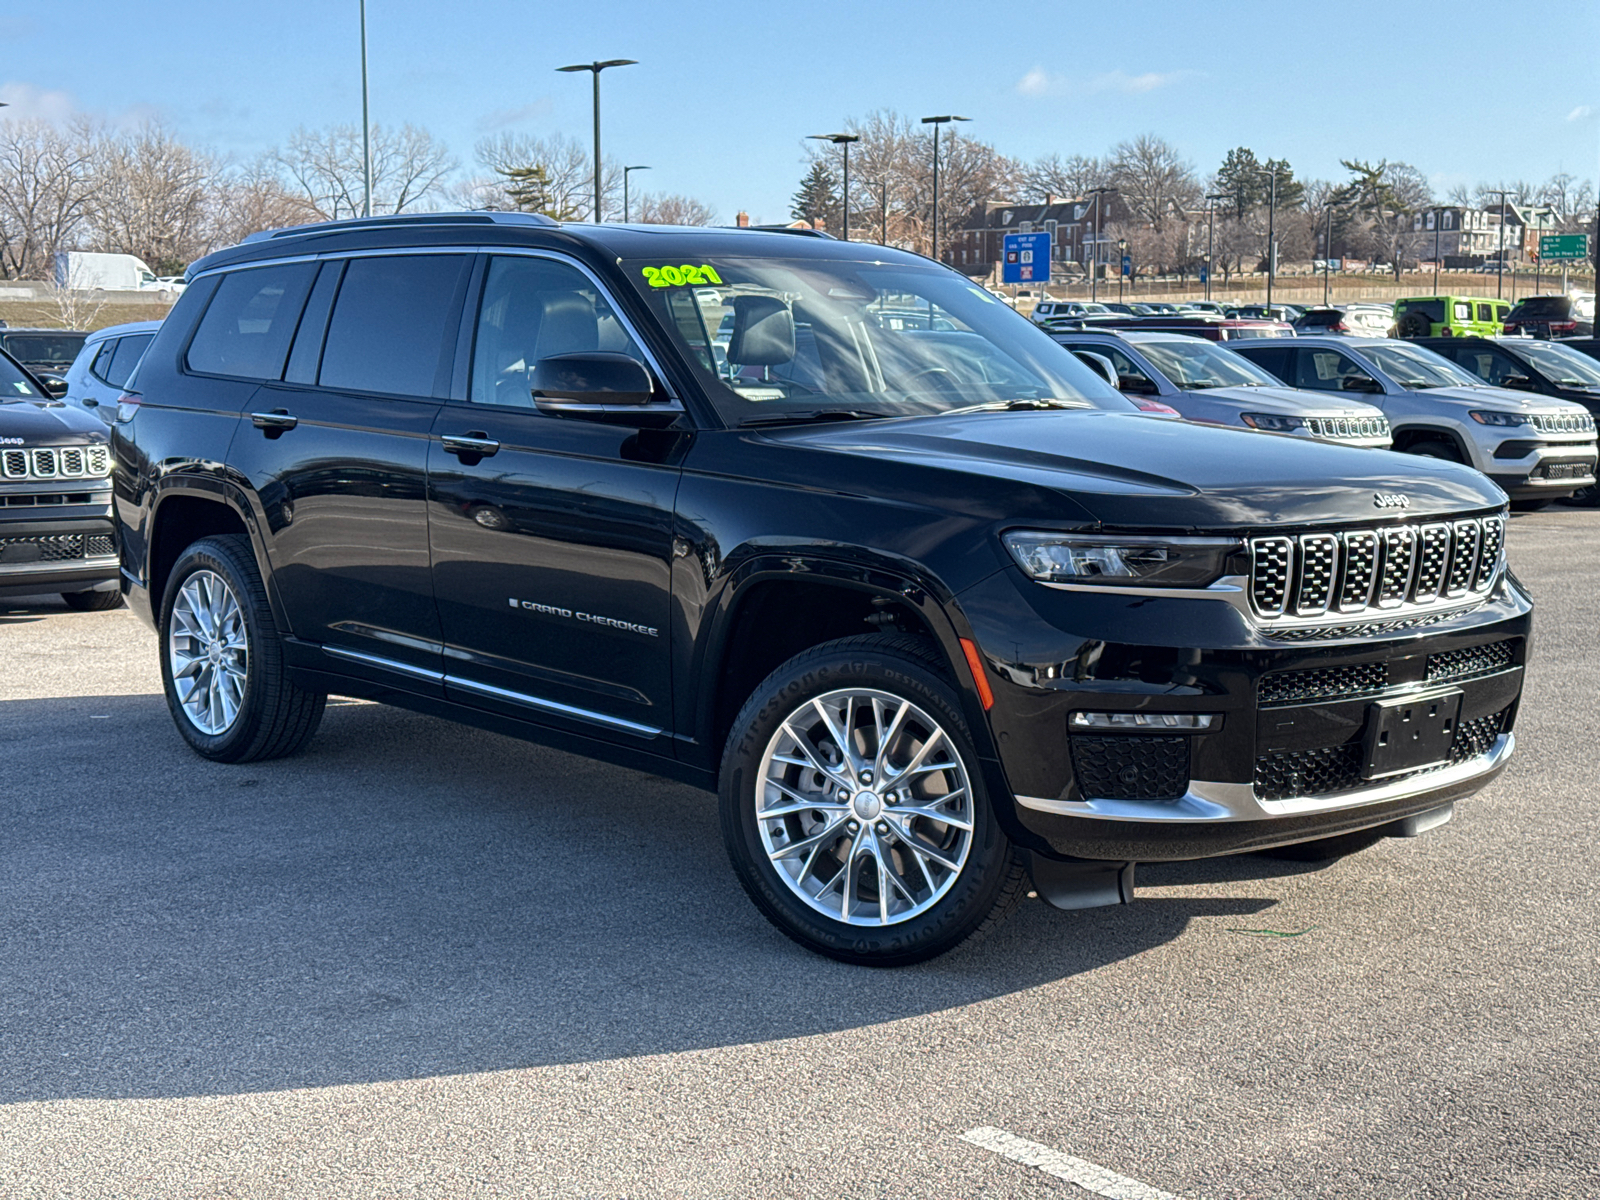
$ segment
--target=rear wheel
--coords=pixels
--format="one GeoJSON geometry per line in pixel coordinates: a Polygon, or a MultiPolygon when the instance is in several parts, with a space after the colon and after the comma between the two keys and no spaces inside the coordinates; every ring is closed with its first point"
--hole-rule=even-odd
{"type": "Polygon", "coordinates": [[[1600,504],[1600,485],[1591,485],[1576,490],[1569,497],[1563,498],[1562,503],[1566,505],[1580,507],[1593,507],[1600,504]]]}
{"type": "Polygon", "coordinates": [[[1449,442],[1441,440],[1428,440],[1415,443],[1405,449],[1406,453],[1435,458],[1458,463],[1464,463],[1465,459],[1454,445],[1449,442]]]}
{"type": "Polygon", "coordinates": [[[69,608],[78,611],[106,611],[121,607],[123,600],[120,592],[114,589],[103,591],[86,591],[61,594],[61,598],[69,608]]]}
{"type": "Polygon", "coordinates": [[[168,705],[181,735],[202,757],[225,762],[250,762],[285,756],[297,752],[314,734],[324,711],[326,695],[302,690],[287,679],[282,659],[282,640],[274,622],[248,539],[233,535],[202,539],[186,549],[173,569],[163,599],[160,624],[161,668],[168,705]]]}
{"type": "Polygon", "coordinates": [[[737,876],[754,903],[781,931],[808,948],[842,961],[883,966],[905,965],[934,957],[998,923],[1026,891],[1023,865],[993,816],[958,699],[936,656],[918,638],[869,635],[826,643],[789,660],[762,683],[736,719],[722,762],[720,795],[722,832],[737,876]]]}

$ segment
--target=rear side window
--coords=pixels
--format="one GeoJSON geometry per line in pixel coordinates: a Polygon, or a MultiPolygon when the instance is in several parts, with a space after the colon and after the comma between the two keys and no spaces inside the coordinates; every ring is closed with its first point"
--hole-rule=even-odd
{"type": "Polygon", "coordinates": [[[317,264],[293,263],[234,271],[222,280],[203,316],[185,357],[189,371],[261,380],[280,379],[287,351],[317,264]]]}
{"type": "Polygon", "coordinates": [[[1396,315],[1415,313],[1420,313],[1433,323],[1445,323],[1444,301],[1440,300],[1420,300],[1403,303],[1396,306],[1396,315]]]}
{"type": "Polygon", "coordinates": [[[121,339],[112,338],[102,343],[98,348],[89,369],[94,376],[104,382],[110,384],[111,365],[118,344],[121,339]]]}
{"type": "Polygon", "coordinates": [[[1289,360],[1292,350],[1288,348],[1267,347],[1257,348],[1251,347],[1245,356],[1269,373],[1281,380],[1288,374],[1289,360]]]}
{"type": "Polygon", "coordinates": [[[1494,322],[1493,306],[1489,304],[1477,304],[1477,320],[1480,322],[1494,322]]]}
{"type": "Polygon", "coordinates": [[[361,257],[350,261],[336,299],[324,344],[319,382],[325,388],[382,392],[396,395],[430,397],[440,393],[443,373],[448,367],[447,348],[453,349],[461,290],[473,261],[469,254],[361,257]]]}
{"type": "Polygon", "coordinates": [[[1472,318],[1472,308],[1470,304],[1462,302],[1453,303],[1453,319],[1458,322],[1470,322],[1472,318]]]}
{"type": "Polygon", "coordinates": [[[127,336],[117,340],[115,352],[110,361],[102,378],[113,387],[121,388],[126,384],[153,338],[153,334],[127,336]]]}

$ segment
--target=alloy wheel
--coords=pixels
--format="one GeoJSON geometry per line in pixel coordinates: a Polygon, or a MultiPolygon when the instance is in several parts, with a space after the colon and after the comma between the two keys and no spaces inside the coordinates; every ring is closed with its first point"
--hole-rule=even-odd
{"type": "Polygon", "coordinates": [[[248,641],[243,615],[238,600],[222,576],[210,570],[198,570],[184,580],[173,603],[168,628],[168,651],[172,682],[183,714],[201,733],[214,736],[224,733],[234,724],[242,705],[248,673],[248,641]]]}

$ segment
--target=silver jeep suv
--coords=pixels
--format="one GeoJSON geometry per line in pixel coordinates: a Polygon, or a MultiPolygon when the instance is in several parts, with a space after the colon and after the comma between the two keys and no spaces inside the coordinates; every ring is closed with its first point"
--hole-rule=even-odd
{"type": "Polygon", "coordinates": [[[1232,348],[1292,387],[1355,397],[1380,407],[1390,419],[1395,450],[1466,463],[1487,475],[1515,501],[1536,505],[1594,484],[1597,455],[1595,418],[1581,404],[1488,385],[1456,364],[1426,348],[1388,338],[1300,337],[1291,342],[1242,343],[1232,348]]]}

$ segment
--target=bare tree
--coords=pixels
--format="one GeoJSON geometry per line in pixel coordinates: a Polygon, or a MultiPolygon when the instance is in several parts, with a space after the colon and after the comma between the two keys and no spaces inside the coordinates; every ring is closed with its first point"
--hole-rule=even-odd
{"type": "Polygon", "coordinates": [[[1338,193],[1339,200],[1354,207],[1366,221],[1366,245],[1374,258],[1387,260],[1398,282],[1407,259],[1415,257],[1427,238],[1425,233],[1414,228],[1413,215],[1433,203],[1432,191],[1425,175],[1411,164],[1382,161],[1374,164],[1360,160],[1341,160],[1353,177],[1338,193]]]}
{"type": "Polygon", "coordinates": [[[636,223],[688,226],[707,226],[715,223],[715,212],[703,202],[680,194],[657,194],[645,193],[633,202],[632,218],[636,223]]]}
{"type": "Polygon", "coordinates": [[[106,296],[103,290],[79,286],[75,281],[69,279],[65,285],[49,284],[39,298],[48,315],[46,319],[55,323],[61,328],[73,330],[91,330],[98,327],[101,314],[106,304],[106,296]]]}
{"type": "Polygon", "coordinates": [[[151,121],[130,132],[101,139],[95,158],[90,216],[94,244],[102,251],[137,255],[161,274],[177,273],[204,249],[208,198],[214,190],[218,172],[216,161],[180,142],[158,122],[151,121]]]}
{"type": "Polygon", "coordinates": [[[278,175],[275,162],[264,158],[217,175],[207,200],[206,225],[203,249],[207,252],[237,243],[252,233],[302,224],[321,219],[321,214],[304,195],[290,195],[278,175]]]}
{"type": "MultiPolygon", "coordinates": [[[[542,137],[507,132],[475,143],[475,158],[494,179],[492,186],[485,181],[484,195],[489,195],[491,186],[499,189],[492,201],[493,208],[518,209],[517,198],[512,193],[517,173],[541,170],[547,207],[538,210],[562,220],[590,220],[593,215],[593,175],[590,151],[577,139],[559,134],[542,137]]],[[[622,207],[621,169],[614,161],[606,160],[602,180],[602,219],[620,219],[622,207]]]]}
{"type": "Polygon", "coordinates": [[[1073,155],[1063,159],[1059,154],[1050,154],[1025,166],[1021,173],[1020,195],[1022,199],[1035,203],[1047,203],[1052,196],[1061,199],[1078,198],[1086,195],[1090,189],[1105,185],[1109,176],[1105,162],[1099,158],[1079,155],[1073,155]]]}
{"type": "Polygon", "coordinates": [[[1535,201],[1537,190],[1533,184],[1525,180],[1516,180],[1509,182],[1503,181],[1492,185],[1485,183],[1478,184],[1474,193],[1478,206],[1485,209],[1498,205],[1500,201],[1500,192],[1505,191],[1507,204],[1528,205],[1535,201]]]}
{"type": "MultiPolygon", "coordinates": [[[[285,177],[288,192],[302,196],[321,219],[338,219],[361,215],[364,196],[364,171],[360,129],[343,124],[320,132],[297,127],[283,149],[273,151],[271,157],[285,177]]],[[[370,131],[372,162],[373,213],[397,213],[424,206],[458,165],[444,144],[434,140],[429,132],[407,124],[395,133],[375,124],[370,131]]]]}
{"type": "Polygon", "coordinates": [[[40,119],[0,121],[0,268],[6,277],[42,279],[53,277],[55,252],[70,248],[90,217],[94,189],[94,163],[99,132],[91,123],[77,119],[62,128],[40,119]]]}
{"type": "Polygon", "coordinates": [[[1134,214],[1159,230],[1170,220],[1195,206],[1199,199],[1201,190],[1193,168],[1172,145],[1154,135],[1146,134],[1117,144],[1111,152],[1109,169],[1112,185],[1118,187],[1123,201],[1134,214]]]}

